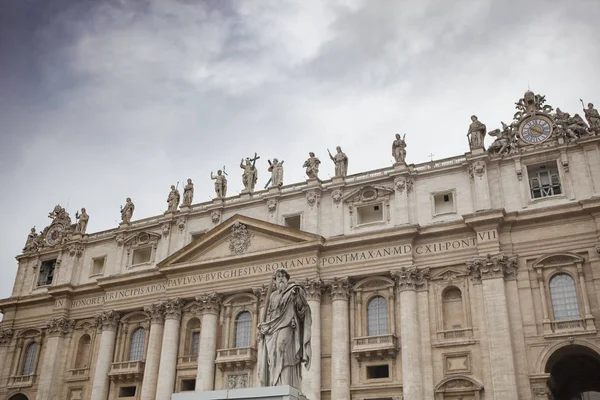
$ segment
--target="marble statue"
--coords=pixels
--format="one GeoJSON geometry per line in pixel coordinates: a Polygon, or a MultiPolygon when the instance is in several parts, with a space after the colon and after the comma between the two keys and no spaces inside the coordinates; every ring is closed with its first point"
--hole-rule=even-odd
{"type": "Polygon", "coordinates": [[[25,246],[24,245],[23,251],[32,250],[33,250],[37,249],[39,242],[38,243],[39,237],[39,236],[36,232],[36,228],[32,227],[30,232],[28,235],[25,246]]]}
{"type": "Polygon", "coordinates": [[[484,139],[486,132],[486,126],[478,120],[477,116],[473,115],[472,114],[471,119],[472,123],[470,124],[469,129],[467,135],[469,138],[470,149],[472,150],[479,149],[484,147],[484,139]]]}
{"type": "Polygon", "coordinates": [[[87,213],[85,208],[81,208],[81,214],[77,213],[76,213],[75,217],[77,221],[76,227],[75,230],[76,233],[85,234],[86,232],[87,227],[89,219],[89,215],[87,213]]]}
{"type": "Polygon", "coordinates": [[[192,204],[194,191],[194,186],[191,179],[187,179],[187,183],[184,187],[183,196],[182,206],[189,206],[192,204]]]}
{"type": "Polygon", "coordinates": [[[245,158],[245,164],[243,158],[240,163],[240,168],[244,170],[242,177],[242,182],[244,186],[243,192],[248,193],[253,193],[257,180],[257,170],[255,166],[256,161],[260,158],[255,152],[254,158],[245,158]]]}
{"type": "Polygon", "coordinates": [[[121,207],[121,215],[122,223],[127,224],[129,224],[133,215],[134,209],[135,207],[130,197],[129,199],[129,196],[126,200],[126,205],[121,207]]]}
{"type": "Polygon", "coordinates": [[[348,158],[339,145],[336,148],[336,152],[335,156],[331,154],[328,148],[328,153],[335,166],[335,172],[334,177],[345,177],[347,174],[348,162],[348,158]]]}
{"type": "Polygon", "coordinates": [[[279,162],[277,158],[273,158],[273,162],[269,161],[269,166],[268,171],[271,172],[271,176],[270,180],[266,184],[265,188],[269,186],[269,182],[272,187],[279,187],[283,185],[283,165],[284,161],[279,162]]]}
{"type": "Polygon", "coordinates": [[[392,146],[392,154],[397,164],[398,163],[405,163],[406,151],[407,144],[406,146],[405,138],[406,134],[401,138],[400,134],[396,134],[392,146]]]}
{"type": "Polygon", "coordinates": [[[502,130],[496,129],[488,133],[491,137],[496,137],[495,141],[492,143],[488,149],[488,152],[492,153],[496,153],[500,155],[508,154],[512,154],[516,152],[518,148],[518,138],[516,132],[517,132],[516,128],[513,124],[509,125],[501,121],[502,130]]]}
{"type": "Polygon", "coordinates": [[[258,335],[262,347],[261,356],[258,361],[258,375],[261,386],[276,386],[287,385],[300,389],[302,378],[302,364],[304,364],[307,370],[310,369],[311,357],[311,311],[307,302],[305,290],[302,286],[289,282],[289,273],[281,267],[274,274],[276,289],[271,293],[272,286],[270,284],[267,294],[268,303],[263,322],[258,324],[258,335]]]}
{"type": "MultiPolygon", "coordinates": [[[[585,117],[590,127],[590,131],[597,135],[600,134],[600,115],[597,109],[595,109],[593,103],[588,103],[588,108],[586,109],[584,108],[585,117]]],[[[583,100],[582,103],[583,105],[583,100]]]]}
{"type": "Polygon", "coordinates": [[[176,211],[179,204],[180,198],[180,194],[175,185],[171,185],[171,190],[168,196],[167,201],[168,205],[167,210],[167,212],[172,212],[176,211]]]}
{"type": "Polygon", "coordinates": [[[305,161],[303,165],[306,169],[306,175],[310,178],[318,178],[319,166],[321,162],[320,161],[315,155],[314,152],[309,152],[309,158],[305,161]]]}
{"type": "Polygon", "coordinates": [[[575,140],[588,133],[587,130],[587,126],[585,122],[582,117],[576,113],[572,118],[569,113],[561,111],[557,106],[554,116],[556,130],[556,134],[560,136],[575,140]]]}
{"type": "Polygon", "coordinates": [[[217,176],[213,175],[213,173],[211,170],[211,179],[215,181],[214,186],[215,184],[215,191],[217,198],[222,198],[226,197],[227,187],[227,180],[225,176],[224,175],[222,170],[217,170],[217,176]]]}

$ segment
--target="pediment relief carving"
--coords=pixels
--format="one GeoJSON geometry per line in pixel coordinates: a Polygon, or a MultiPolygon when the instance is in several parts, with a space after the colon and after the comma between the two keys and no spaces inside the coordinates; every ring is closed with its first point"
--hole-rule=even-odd
{"type": "Polygon", "coordinates": [[[388,278],[382,277],[369,277],[358,282],[354,287],[355,291],[361,290],[366,291],[373,291],[385,289],[387,288],[394,287],[394,281],[388,278]]]}
{"type": "Polygon", "coordinates": [[[255,303],[257,302],[257,298],[255,296],[248,294],[236,294],[226,299],[223,303],[225,305],[231,305],[233,306],[238,305],[245,305],[255,303]]]}
{"type": "Polygon", "coordinates": [[[431,280],[443,280],[451,282],[451,281],[468,276],[466,271],[462,271],[456,268],[447,268],[436,272],[432,275],[431,280]]]}
{"type": "Polygon", "coordinates": [[[539,258],[533,262],[533,268],[539,268],[545,266],[552,266],[568,264],[573,264],[582,263],[586,260],[584,258],[574,253],[570,253],[557,253],[543,256],[539,258]]]}
{"type": "Polygon", "coordinates": [[[437,392],[460,392],[479,391],[483,389],[483,385],[475,379],[469,376],[463,375],[458,375],[443,379],[436,387],[435,390],[437,392]]]}
{"type": "Polygon", "coordinates": [[[38,329],[32,328],[31,328],[20,331],[17,336],[19,338],[31,338],[38,337],[42,335],[42,331],[38,329]]]}
{"type": "Polygon", "coordinates": [[[148,231],[143,231],[131,235],[123,240],[123,245],[131,247],[136,247],[148,245],[157,243],[161,237],[161,235],[157,233],[148,231]]]}
{"type": "Polygon", "coordinates": [[[353,190],[343,197],[344,202],[351,204],[358,204],[367,203],[378,200],[385,199],[389,199],[389,196],[394,193],[393,189],[385,186],[379,185],[367,185],[360,188],[353,190]]]}

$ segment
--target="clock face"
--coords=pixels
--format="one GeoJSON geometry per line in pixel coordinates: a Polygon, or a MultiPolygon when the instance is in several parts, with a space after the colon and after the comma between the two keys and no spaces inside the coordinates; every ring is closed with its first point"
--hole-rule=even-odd
{"type": "Polygon", "coordinates": [[[46,241],[49,245],[53,245],[57,244],[60,240],[62,236],[62,233],[63,229],[62,225],[55,225],[55,226],[51,228],[48,232],[46,236],[46,241]]]}
{"type": "Polygon", "coordinates": [[[552,128],[550,123],[547,119],[539,117],[534,117],[524,121],[521,127],[521,137],[525,142],[533,144],[540,143],[544,141],[549,138],[552,132],[552,128]]]}

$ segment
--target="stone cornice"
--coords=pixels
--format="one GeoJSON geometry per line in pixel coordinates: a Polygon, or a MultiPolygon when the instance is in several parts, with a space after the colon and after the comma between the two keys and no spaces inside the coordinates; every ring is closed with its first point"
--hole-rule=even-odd
{"type": "Polygon", "coordinates": [[[179,320],[181,317],[182,311],[184,304],[182,300],[178,298],[174,298],[164,302],[164,307],[165,319],[174,319],[179,320]]]}
{"type": "Polygon", "coordinates": [[[5,345],[9,343],[14,335],[14,331],[10,328],[6,328],[4,329],[0,329],[0,345],[5,345]]]}
{"type": "Polygon", "coordinates": [[[213,292],[209,293],[203,294],[196,296],[196,300],[199,304],[200,309],[203,314],[213,314],[218,315],[219,310],[222,302],[222,295],[217,293],[213,292]]]}
{"type": "Polygon", "coordinates": [[[518,265],[517,264],[518,257],[514,255],[509,256],[502,253],[493,255],[489,254],[485,257],[476,257],[473,261],[467,262],[467,270],[473,279],[478,280],[501,278],[508,280],[516,278],[518,265]]]}
{"type": "Polygon", "coordinates": [[[306,296],[308,301],[316,301],[320,302],[321,298],[322,292],[325,286],[321,278],[318,277],[308,278],[300,284],[305,288],[306,296]]]}
{"type": "Polygon", "coordinates": [[[116,331],[120,317],[120,316],[117,312],[113,310],[108,310],[110,311],[105,311],[95,316],[96,324],[101,330],[109,330],[116,331]]]}
{"type": "Polygon", "coordinates": [[[348,278],[333,278],[333,280],[327,282],[327,287],[331,295],[332,301],[339,300],[348,300],[350,293],[351,287],[350,282],[348,278]]]}
{"type": "Polygon", "coordinates": [[[398,291],[415,290],[419,287],[425,285],[430,278],[430,268],[419,268],[415,266],[410,267],[403,267],[399,269],[390,271],[390,273],[396,284],[398,291]]]}
{"type": "Polygon", "coordinates": [[[75,325],[75,321],[64,317],[56,317],[46,322],[46,329],[48,337],[53,337],[65,335],[71,333],[73,330],[75,325]]]}

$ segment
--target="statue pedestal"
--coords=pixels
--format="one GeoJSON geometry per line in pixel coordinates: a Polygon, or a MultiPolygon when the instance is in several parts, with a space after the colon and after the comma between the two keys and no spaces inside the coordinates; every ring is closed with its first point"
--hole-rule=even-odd
{"type": "Polygon", "coordinates": [[[247,400],[309,400],[296,389],[290,386],[274,386],[272,387],[248,388],[238,389],[220,390],[205,392],[186,392],[176,393],[172,395],[171,400],[224,400],[228,399],[247,400]]]}

